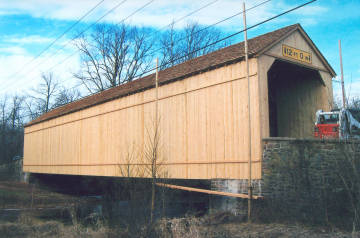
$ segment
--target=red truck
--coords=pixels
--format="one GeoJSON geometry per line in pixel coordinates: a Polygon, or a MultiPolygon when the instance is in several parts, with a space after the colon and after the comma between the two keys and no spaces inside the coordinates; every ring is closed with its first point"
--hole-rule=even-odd
{"type": "Polygon", "coordinates": [[[316,112],[316,120],[314,130],[314,137],[322,139],[329,138],[338,138],[343,139],[356,138],[360,139],[360,109],[339,109],[337,110],[333,110],[330,112],[325,112],[321,110],[316,112]]]}

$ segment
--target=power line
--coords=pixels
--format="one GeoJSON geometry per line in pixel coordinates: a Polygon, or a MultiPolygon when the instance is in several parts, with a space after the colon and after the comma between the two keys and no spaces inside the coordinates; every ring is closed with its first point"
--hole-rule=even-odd
{"type": "MultiPolygon", "coordinates": [[[[199,48],[191,52],[172,60],[172,61],[165,63],[159,66],[158,67],[159,68],[163,67],[174,62],[178,60],[186,57],[196,52],[223,41],[235,36],[245,31],[256,27],[286,14],[296,10],[314,2],[318,0],[312,0],[307,2],[296,7],[290,9],[284,12],[269,18],[265,20],[246,28],[246,29],[237,32],[218,40],[207,45],[199,48]]],[[[142,76],[155,70],[157,67],[155,67],[139,75],[136,75],[134,78],[142,76]]],[[[92,93],[77,100],[74,101],[76,101],[80,100],[98,93],[102,92],[101,90],[100,92],[92,93]]],[[[77,86],[72,87],[69,89],[73,89],[80,86],[81,85],[77,85],[77,86]]],[[[117,86],[111,86],[105,89],[106,90],[117,86]]]]}
{"type": "MultiPolygon", "coordinates": [[[[191,34],[190,36],[193,36],[205,30],[215,26],[221,23],[231,19],[244,13],[242,11],[223,19],[217,22],[207,26],[191,34]]],[[[247,12],[260,6],[273,0],[266,0],[249,8],[244,11],[247,12]]],[[[151,54],[165,48],[166,47],[161,47],[151,51],[151,53],[149,54],[151,54]]],[[[184,39],[187,37],[183,37],[179,39],[179,41],[184,39]]],[[[171,24],[170,24],[165,27],[171,26],[171,24]]]]}
{"type": "MultiPolygon", "coordinates": [[[[171,61],[157,67],[162,67],[167,65],[171,63],[182,58],[184,58],[193,53],[201,50],[205,48],[213,45],[230,38],[235,36],[245,31],[256,27],[272,20],[291,12],[296,10],[307,5],[316,1],[318,0],[312,0],[293,8],[288,10],[273,17],[267,19],[249,27],[243,30],[237,32],[218,40],[203,47],[201,47],[189,53],[175,59],[171,62],[171,61]]],[[[99,93],[101,92],[97,92],[97,93],[90,94],[77,100],[74,101],[78,101],[95,94],[99,93]]],[[[155,67],[141,74],[142,75],[143,75],[152,71],[156,69],[156,67],[155,67]]],[[[73,89],[79,86],[76,86],[69,89],[73,89]]],[[[27,117],[32,115],[26,115],[27,117]]],[[[24,118],[26,116],[24,116],[20,118],[24,118]]],[[[113,87],[109,87],[107,89],[111,88],[113,87]]],[[[139,77],[137,76],[136,76],[134,77],[139,77]]]]}
{"type": "MultiPolygon", "coordinates": [[[[128,19],[134,15],[138,12],[145,8],[147,6],[155,0],[152,0],[150,1],[141,7],[137,9],[137,10],[133,12],[129,15],[121,20],[119,23],[126,21],[128,19]]],[[[50,71],[56,67],[57,66],[63,63],[68,60],[72,57],[79,52],[79,49],[77,50],[73,53],[58,63],[54,65],[50,68],[47,70],[50,71]]],[[[66,81],[65,79],[64,81],[66,81]]]]}
{"type": "MultiPolygon", "coordinates": [[[[153,33],[152,34],[152,35],[155,34],[163,29],[164,29],[172,24],[174,24],[196,13],[213,4],[219,0],[215,0],[191,12],[184,16],[169,24],[157,31],[153,33]]],[[[118,24],[125,21],[143,9],[155,0],[152,0],[147,3],[133,12],[125,18],[121,20],[118,24]]],[[[58,63],[57,63],[48,69],[49,70],[51,70],[57,66],[67,61],[68,60],[78,52],[80,51],[78,50],[76,51],[58,63]]],[[[76,38],[78,37],[88,30],[101,20],[101,18],[93,24],[87,28],[82,32],[75,37],[76,38]]],[[[64,45],[63,47],[59,49],[54,53],[53,52],[52,56],[56,54],[66,46],[64,45]]],[[[35,67],[37,67],[46,61],[42,61],[41,63],[36,65],[35,67]]],[[[68,43],[72,41],[74,40],[70,40],[68,43]]],[[[31,71],[27,73],[31,73],[33,71],[31,71]]],[[[120,3],[121,5],[124,1],[120,3]]],[[[115,6],[114,8],[117,7],[119,6],[115,6]]],[[[115,9],[110,10],[111,11],[115,9]]],[[[102,19],[104,17],[103,15],[102,19]]],[[[270,1],[272,0],[267,0],[270,1]]]]}
{"type": "MultiPolygon", "coordinates": [[[[193,11],[178,19],[165,26],[151,34],[152,35],[153,35],[170,26],[173,24],[175,24],[196,13],[220,0],[215,0],[193,11]]],[[[120,21],[119,23],[125,21],[137,12],[141,10],[141,9],[145,7],[143,7],[139,9],[132,14],[120,21]]],[[[61,64],[66,61],[77,53],[79,50],[76,51],[76,52],[72,54],[68,57],[66,58],[60,63],[58,64],[61,64]]],[[[53,69],[56,65],[55,65],[49,69],[49,70],[53,69]]],[[[81,85],[77,85],[76,87],[80,86],[81,85]]],[[[266,2],[270,1],[272,0],[268,0],[266,2]]]]}
{"type": "MultiPolygon", "coordinates": [[[[80,36],[92,27],[98,23],[101,19],[114,10],[127,0],[125,0],[116,6],[112,9],[106,14],[79,34],[72,40],[59,49],[54,53],[51,55],[53,56],[57,54],[60,50],[64,49],[67,44],[80,36]]],[[[155,0],[151,0],[133,12],[125,18],[121,20],[118,24],[125,21],[134,15],[138,12],[142,10],[154,1],[155,0]]],[[[185,16],[184,16],[179,19],[175,21],[178,22],[184,19],[209,6],[218,1],[219,0],[216,0],[190,13],[185,16]]],[[[43,63],[46,61],[44,61],[34,67],[37,67],[43,63]]],[[[70,57],[67,57],[67,59],[74,55],[73,53],[70,57]]],[[[165,27],[165,28],[169,26],[170,24],[166,26],[165,27]]],[[[75,51],[78,52],[79,50],[75,51]]],[[[53,67],[52,67],[50,68],[55,68],[53,67]]],[[[67,60],[63,61],[64,62],[67,60]]]]}
{"type": "MultiPolygon", "coordinates": [[[[54,53],[50,56],[52,56],[56,55],[59,51],[63,49],[71,42],[78,37],[80,36],[92,27],[109,14],[119,7],[128,0],[124,0],[122,1],[116,5],[108,11],[93,23],[78,34],[74,38],[74,39],[70,40],[60,48],[54,53]]],[[[39,66],[45,62],[47,62],[44,60],[42,61],[33,67],[35,68],[39,66]]],[[[143,7],[148,5],[149,4],[155,0],[152,0],[143,6],[143,7]]],[[[27,74],[31,73],[33,70],[29,71],[28,70],[27,74]]],[[[8,87],[8,84],[7,86],[4,87],[8,87]]],[[[20,82],[19,80],[18,82],[20,82]]]]}
{"type": "Polygon", "coordinates": [[[155,0],[152,0],[148,2],[144,5],[139,8],[131,14],[125,18],[120,21],[119,23],[122,22],[126,21],[128,19],[134,15],[138,12],[142,10],[154,1],[155,0]]]}
{"type": "MultiPolygon", "coordinates": [[[[69,43],[74,41],[75,39],[79,37],[102,20],[105,17],[116,9],[128,0],[124,0],[111,9],[105,14],[92,24],[78,34],[71,40],[70,40],[64,45],[51,55],[52,56],[56,55],[59,51],[64,49],[69,43]]],[[[154,1],[156,0],[151,0],[145,4],[141,7],[139,8],[121,21],[119,22],[122,22],[126,20],[138,12],[143,9],[154,1]]],[[[46,61],[44,60],[39,64],[34,67],[37,67],[46,61]]]]}
{"type": "Polygon", "coordinates": [[[68,28],[59,36],[46,47],[38,54],[21,68],[20,70],[14,73],[11,77],[13,77],[20,73],[27,65],[29,65],[42,55],[45,52],[50,48],[60,39],[67,33],[77,25],[82,20],[87,16],[101,4],[106,0],[102,0],[99,2],[93,7],[88,11],[80,18],[68,28]]]}
{"type": "MultiPolygon", "coordinates": [[[[249,30],[265,23],[284,15],[298,9],[316,1],[318,0],[312,0],[310,1],[305,3],[286,11],[275,16],[267,19],[249,27],[248,28],[237,32],[223,38],[204,46],[197,49],[193,51],[182,56],[176,58],[170,61],[159,66],[159,67],[163,67],[174,62],[186,57],[196,52],[204,49],[208,47],[213,45],[218,44],[218,43],[233,37],[245,31],[245,30],[249,30]]],[[[144,73],[143,74],[149,73],[150,72],[156,69],[156,67],[144,73]]]]}
{"type": "Polygon", "coordinates": [[[174,21],[173,21],[167,25],[163,27],[156,31],[156,32],[160,32],[162,30],[166,29],[166,28],[171,26],[172,25],[177,23],[194,14],[213,4],[218,1],[220,0],[216,0],[214,1],[213,1],[203,6],[198,9],[195,10],[180,18],[174,21]]]}
{"type": "MultiPolygon", "coordinates": [[[[182,17],[175,21],[161,28],[161,29],[165,29],[165,28],[170,26],[180,21],[205,8],[218,1],[218,0],[211,2],[200,8],[190,13],[183,17],[182,17]]],[[[195,35],[202,31],[214,26],[231,19],[243,13],[243,11],[240,12],[235,14],[231,16],[221,20],[211,25],[205,27],[191,34],[191,36],[195,35]]],[[[261,2],[245,10],[245,12],[249,11],[258,7],[262,5],[271,1],[272,0],[267,0],[262,2],[261,2]]],[[[164,48],[165,47],[162,47],[155,50],[153,50],[149,53],[150,55],[164,48]]],[[[75,53],[66,58],[62,63],[72,57],[76,52],[75,53]]],[[[73,89],[82,85],[82,84],[69,88],[72,89],[73,89]]],[[[185,37],[184,37],[182,38],[178,39],[181,40],[185,39],[185,37]]],[[[159,30],[152,34],[154,34],[161,30],[159,30]]],[[[54,68],[53,66],[51,69],[54,68]]],[[[153,68],[151,71],[154,70],[153,68]]],[[[137,77],[139,76],[134,76],[137,77]]]]}
{"type": "MultiPolygon", "coordinates": [[[[118,23],[124,22],[125,21],[134,15],[138,12],[145,8],[147,6],[155,0],[152,0],[150,1],[136,10],[126,17],[124,18],[119,22],[118,23]]],[[[69,59],[73,56],[78,52],[79,52],[79,48],[78,50],[74,52],[74,53],[67,57],[63,60],[60,63],[56,64],[47,70],[52,70],[54,68],[58,65],[62,64],[63,63],[69,59]]]]}
{"type": "MultiPolygon", "coordinates": [[[[137,9],[129,15],[128,16],[124,18],[119,22],[118,23],[124,22],[125,21],[134,15],[138,12],[145,8],[147,6],[155,0],[151,0],[144,5],[137,9]]],[[[57,66],[62,64],[78,53],[80,50],[78,49],[73,53],[65,58],[61,61],[57,63],[48,69],[49,72],[57,66]]],[[[76,38],[82,34],[96,24],[99,20],[93,24],[84,31],[77,36],[76,38]]],[[[75,87],[73,87],[69,89],[73,89],[75,87]]],[[[64,80],[63,82],[66,81],[68,80],[64,80]]],[[[126,1],[126,0],[122,2],[122,3],[126,1]]],[[[56,54],[58,51],[54,53],[56,54]]],[[[75,86],[78,87],[79,85],[75,86]]]]}

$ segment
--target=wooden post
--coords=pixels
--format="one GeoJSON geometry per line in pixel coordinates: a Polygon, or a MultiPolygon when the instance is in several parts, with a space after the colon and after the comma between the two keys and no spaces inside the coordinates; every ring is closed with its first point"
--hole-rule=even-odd
{"type": "Polygon", "coordinates": [[[252,190],[252,186],[251,182],[252,176],[252,167],[251,169],[252,163],[252,155],[251,148],[252,142],[251,144],[252,139],[251,134],[251,114],[250,97],[251,99],[250,90],[249,70],[248,53],[247,34],[246,13],[245,6],[245,2],[243,2],[243,14],[244,34],[244,41],[246,68],[246,75],[248,87],[248,117],[249,125],[248,129],[249,143],[248,151],[249,156],[248,161],[248,222],[251,222],[251,210],[252,190]]]}
{"type": "Polygon", "coordinates": [[[342,92],[343,104],[343,108],[346,108],[347,107],[346,102],[345,90],[344,83],[343,69],[342,58],[341,41],[340,39],[339,42],[339,50],[340,60],[341,74],[341,78],[342,92]]]}
{"type": "Polygon", "coordinates": [[[156,61],[156,72],[155,79],[156,95],[156,120],[158,120],[158,66],[159,60],[157,56],[156,61]]]}

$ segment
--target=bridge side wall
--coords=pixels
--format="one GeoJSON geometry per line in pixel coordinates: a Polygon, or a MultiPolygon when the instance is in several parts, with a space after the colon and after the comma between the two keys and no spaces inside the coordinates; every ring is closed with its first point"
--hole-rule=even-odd
{"type": "MultiPolygon", "coordinates": [[[[250,59],[251,125],[248,119],[248,87],[246,78],[245,61],[225,66],[168,84],[159,87],[159,118],[160,144],[159,157],[161,177],[185,179],[209,179],[213,178],[236,179],[247,178],[247,167],[249,142],[248,128],[251,128],[252,136],[253,178],[261,178],[261,142],[259,112],[259,91],[257,69],[257,58],[250,59]]],[[[149,177],[151,161],[145,156],[149,153],[155,128],[155,115],[156,97],[155,88],[144,91],[47,121],[25,128],[24,171],[36,173],[84,175],[96,176],[149,177]]]]}

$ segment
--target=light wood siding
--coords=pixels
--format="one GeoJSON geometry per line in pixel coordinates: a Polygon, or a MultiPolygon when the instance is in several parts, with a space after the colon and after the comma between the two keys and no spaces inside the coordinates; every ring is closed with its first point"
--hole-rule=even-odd
{"type": "Polygon", "coordinates": [[[268,92],[268,74],[267,76],[268,71],[274,62],[276,58],[265,55],[263,55],[258,58],[258,68],[259,88],[260,100],[259,104],[260,104],[261,129],[261,134],[262,138],[265,138],[270,137],[269,120],[269,113],[268,92]]]}
{"type": "Polygon", "coordinates": [[[313,130],[316,110],[321,109],[328,111],[332,109],[333,99],[332,79],[331,75],[321,59],[316,52],[298,31],[295,32],[282,40],[262,55],[258,57],[258,73],[260,90],[261,126],[261,134],[263,138],[270,137],[269,120],[269,105],[268,92],[269,88],[268,81],[268,72],[276,59],[303,67],[318,71],[323,81],[324,86],[318,78],[304,78],[304,80],[293,80],[293,75],[288,74],[286,82],[281,87],[278,99],[279,104],[278,123],[280,126],[279,136],[299,138],[304,138],[313,137],[313,130]],[[282,56],[282,44],[311,53],[313,62],[309,64],[282,56]]]}
{"type": "MultiPolygon", "coordinates": [[[[159,110],[161,138],[161,156],[164,160],[161,166],[162,170],[168,178],[202,179],[218,178],[239,179],[247,178],[248,145],[249,146],[248,130],[250,126],[252,135],[253,179],[261,178],[261,147],[259,93],[259,88],[257,70],[257,58],[250,59],[251,121],[248,121],[248,87],[245,75],[245,63],[242,62],[226,66],[159,87],[159,110]]],[[[134,152],[134,158],[130,163],[138,165],[131,166],[131,176],[147,177],[143,170],[147,166],[143,154],[155,121],[155,88],[146,91],[118,99],[25,128],[24,171],[38,173],[47,173],[106,176],[122,176],[120,168],[125,169],[129,152],[134,152]]]]}
{"type": "MultiPolygon", "coordinates": [[[[333,101],[332,98],[332,78],[329,72],[319,71],[319,72],[324,84],[320,83],[320,78],[305,78],[301,80],[295,80],[290,74],[281,86],[278,96],[278,112],[279,136],[298,138],[309,138],[313,137],[313,131],[316,111],[320,109],[327,111],[331,110],[333,101]]],[[[261,100],[260,99],[261,117],[261,128],[262,138],[270,137],[269,120],[268,85],[268,77],[267,72],[270,69],[276,58],[262,54],[258,59],[259,70],[258,70],[261,100]]]]}

